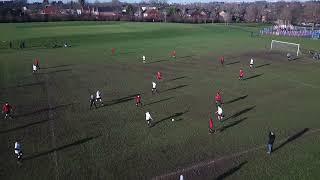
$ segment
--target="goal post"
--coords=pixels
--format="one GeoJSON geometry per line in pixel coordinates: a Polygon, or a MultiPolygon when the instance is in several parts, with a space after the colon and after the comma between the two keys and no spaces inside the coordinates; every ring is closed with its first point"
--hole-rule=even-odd
{"type": "Polygon", "coordinates": [[[283,51],[285,51],[287,53],[295,53],[297,57],[298,55],[299,57],[300,51],[300,44],[293,43],[281,41],[276,40],[272,40],[271,43],[271,45],[270,50],[283,51]]]}

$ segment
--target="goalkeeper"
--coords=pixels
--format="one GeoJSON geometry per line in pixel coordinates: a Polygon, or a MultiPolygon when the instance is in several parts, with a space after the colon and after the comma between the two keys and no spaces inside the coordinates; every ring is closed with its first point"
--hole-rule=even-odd
{"type": "Polygon", "coordinates": [[[287,53],[287,57],[288,61],[289,61],[293,60],[290,58],[292,58],[290,53],[287,53]]]}

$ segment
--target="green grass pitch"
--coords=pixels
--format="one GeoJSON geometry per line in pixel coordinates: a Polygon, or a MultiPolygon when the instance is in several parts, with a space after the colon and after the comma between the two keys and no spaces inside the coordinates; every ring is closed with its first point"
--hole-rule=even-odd
{"type": "Polygon", "coordinates": [[[25,40],[27,49],[0,49],[0,100],[2,105],[7,100],[16,107],[14,119],[3,120],[1,115],[0,130],[0,179],[130,179],[177,179],[181,173],[188,179],[317,179],[320,174],[319,133],[320,64],[303,55],[295,61],[290,62],[286,60],[285,53],[269,52],[268,48],[272,39],[301,43],[303,49],[315,49],[320,47],[320,42],[306,39],[270,37],[250,37],[250,31],[257,32],[261,26],[228,26],[212,24],[194,25],[186,24],[138,23],[94,22],[65,22],[55,23],[0,24],[1,42],[18,41],[25,40]],[[214,96],[217,90],[223,91],[224,107],[226,121],[214,125],[222,131],[213,135],[208,135],[208,121],[215,111],[214,96]],[[105,106],[89,111],[89,95],[99,89],[102,93],[105,106]],[[276,135],[275,151],[270,157],[266,152],[267,132],[272,129],[276,135]],[[14,143],[18,139],[22,144],[24,155],[22,165],[18,165],[13,153],[14,143]],[[157,71],[161,71],[164,78],[163,82],[158,83],[159,94],[151,95],[151,88],[157,71]],[[70,42],[72,48],[46,48],[43,44],[70,42]],[[41,70],[35,75],[32,74],[32,64],[35,57],[40,59],[41,70]],[[150,112],[156,123],[152,128],[148,128],[145,119],[145,111],[150,112]],[[143,107],[137,108],[133,98],[138,93],[142,94],[143,107]],[[239,68],[245,69],[247,79],[238,81],[239,68]],[[256,70],[249,70],[248,64],[251,57],[255,59],[256,70]],[[225,66],[221,67],[217,58],[225,55],[225,66]],[[177,58],[173,60],[170,56],[171,50],[176,50],[177,58]],[[142,55],[146,55],[147,63],[142,63],[142,55]],[[116,53],[111,55],[111,48],[116,48],[116,53]],[[171,117],[176,118],[173,123],[171,117]]]}

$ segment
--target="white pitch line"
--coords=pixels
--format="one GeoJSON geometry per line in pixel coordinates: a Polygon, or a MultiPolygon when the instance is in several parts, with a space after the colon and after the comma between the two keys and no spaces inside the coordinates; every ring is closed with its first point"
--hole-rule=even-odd
{"type": "MultiPolygon", "coordinates": [[[[183,174],[188,171],[199,168],[205,166],[213,165],[215,163],[219,161],[228,159],[236,157],[252,152],[265,148],[266,148],[266,145],[260,145],[260,146],[232,154],[220,157],[220,158],[212,160],[205,162],[201,162],[192,166],[181,169],[176,171],[158,176],[157,176],[151,179],[158,180],[165,179],[171,177],[169,176],[174,176],[178,177],[179,175],[183,174]]],[[[314,129],[307,132],[303,135],[313,134],[314,133],[320,132],[320,128],[318,129],[314,129]]],[[[277,142],[276,144],[280,144],[284,142],[292,136],[288,136],[288,137],[277,142]]]]}
{"type": "MultiPolygon", "coordinates": [[[[49,94],[49,75],[47,74],[45,75],[46,79],[46,83],[47,95],[47,103],[49,107],[48,115],[50,128],[51,133],[51,137],[52,145],[55,150],[56,147],[56,139],[54,131],[54,124],[53,117],[52,106],[49,94]]],[[[54,168],[56,172],[55,175],[55,179],[58,180],[59,178],[59,173],[57,156],[57,152],[55,151],[53,153],[53,158],[55,166],[55,168],[54,168]]]]}
{"type": "Polygon", "coordinates": [[[281,78],[290,82],[292,82],[300,84],[304,86],[311,87],[311,88],[320,89],[320,86],[317,86],[313,84],[307,83],[297,80],[289,78],[285,78],[285,79],[281,76],[277,74],[272,72],[267,72],[279,78],[281,78]]]}

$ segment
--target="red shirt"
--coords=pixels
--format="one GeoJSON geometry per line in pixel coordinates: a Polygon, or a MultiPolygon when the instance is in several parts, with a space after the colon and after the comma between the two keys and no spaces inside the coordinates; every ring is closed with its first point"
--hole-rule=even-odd
{"type": "Polygon", "coordinates": [[[222,102],[222,98],[220,94],[218,92],[215,97],[215,100],[218,102],[222,102]]]}
{"type": "Polygon", "coordinates": [[[242,77],[244,76],[244,71],[242,70],[240,70],[240,72],[239,76],[242,77]]]}
{"type": "Polygon", "coordinates": [[[224,64],[224,57],[222,57],[224,56],[220,57],[220,60],[221,64],[224,64]]]}
{"type": "Polygon", "coordinates": [[[210,118],[209,123],[209,128],[212,129],[213,129],[214,124],[212,118],[210,118]]]}
{"type": "Polygon", "coordinates": [[[140,103],[141,101],[141,96],[137,95],[139,96],[135,96],[137,97],[135,98],[137,103],[140,103]]]}
{"type": "Polygon", "coordinates": [[[3,105],[2,111],[6,113],[10,112],[12,108],[9,104],[4,104],[6,105],[3,105]]]}
{"type": "Polygon", "coordinates": [[[37,59],[35,59],[35,65],[39,65],[39,60],[37,59]]]}
{"type": "Polygon", "coordinates": [[[116,53],[115,52],[115,48],[112,48],[112,54],[116,53]]]}
{"type": "Polygon", "coordinates": [[[172,54],[172,56],[176,56],[176,51],[173,51],[172,54]]]}
{"type": "Polygon", "coordinates": [[[157,72],[157,79],[159,80],[163,79],[162,78],[161,72],[157,72]]]}

